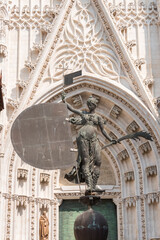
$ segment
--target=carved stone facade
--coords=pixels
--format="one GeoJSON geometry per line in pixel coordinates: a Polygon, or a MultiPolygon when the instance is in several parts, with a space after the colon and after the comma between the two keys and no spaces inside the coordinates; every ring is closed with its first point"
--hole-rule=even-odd
{"type": "MultiPolygon", "coordinates": [[[[159,33],[159,1],[136,1],[78,0],[14,1],[0,1],[0,73],[2,69],[2,85],[4,108],[0,113],[0,207],[1,211],[0,218],[0,224],[1,228],[0,239],[11,240],[33,240],[38,239],[38,223],[42,212],[46,210],[49,221],[49,239],[59,240],[59,207],[64,199],[77,199],[83,194],[85,189],[84,185],[79,186],[70,184],[62,178],[62,174],[59,170],[45,171],[34,168],[22,162],[14,151],[11,143],[10,134],[11,126],[18,115],[24,110],[34,104],[49,102],[61,103],[61,93],[63,89],[63,68],[67,69],[64,74],[82,70],[83,75],[73,79],[73,84],[65,88],[67,101],[75,108],[86,110],[86,100],[91,94],[97,98],[97,113],[101,115],[104,121],[105,130],[112,139],[117,139],[125,135],[144,130],[150,132],[153,138],[153,142],[145,141],[141,139],[137,142],[133,140],[125,140],[102,151],[104,162],[102,168],[105,181],[101,186],[105,191],[101,197],[113,199],[117,207],[118,240],[149,240],[160,239],[159,229],[160,213],[160,185],[159,181],[160,167],[160,71],[159,64],[160,60],[159,33]],[[109,175],[116,181],[111,185],[109,175]]],[[[73,145],[74,145],[79,127],[72,127],[73,145]]],[[[100,144],[104,146],[107,142],[98,131],[100,144]]]]}
{"type": "Polygon", "coordinates": [[[17,171],[17,179],[22,180],[27,180],[28,174],[28,170],[26,169],[18,168],[17,171]]]}

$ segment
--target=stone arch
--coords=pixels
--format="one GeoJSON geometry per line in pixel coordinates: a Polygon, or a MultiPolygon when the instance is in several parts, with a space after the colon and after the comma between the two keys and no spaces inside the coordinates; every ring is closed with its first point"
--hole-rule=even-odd
{"type": "MultiPolygon", "coordinates": [[[[124,88],[117,84],[112,83],[109,81],[103,82],[105,81],[91,77],[83,76],[76,79],[71,87],[67,87],[66,91],[68,95],[68,100],[70,100],[74,95],[81,94],[85,91],[89,93],[92,93],[108,100],[115,104],[120,105],[124,112],[123,116],[130,117],[130,122],[135,120],[138,123],[140,130],[144,130],[149,131],[152,135],[155,141],[151,145],[152,149],[152,153],[149,157],[145,157],[140,151],[140,144],[132,141],[128,141],[121,145],[129,151],[129,155],[131,160],[136,183],[134,187],[127,183],[129,185],[127,188],[131,188],[135,190],[132,192],[123,192],[122,196],[124,205],[127,206],[134,204],[135,198],[137,196],[137,209],[140,208],[141,216],[137,216],[137,225],[139,225],[141,229],[140,231],[144,239],[146,238],[145,222],[144,209],[146,204],[144,199],[148,196],[149,189],[145,186],[145,182],[149,180],[145,178],[146,172],[146,162],[143,158],[147,159],[149,166],[150,164],[150,158],[153,160],[152,164],[156,163],[157,168],[159,168],[158,158],[159,152],[159,147],[158,140],[159,142],[158,130],[159,128],[156,120],[153,115],[149,112],[147,108],[135,95],[124,88]]],[[[53,90],[48,91],[48,98],[46,95],[41,97],[43,100],[51,102],[53,101],[60,102],[60,93],[63,85],[59,86],[55,89],[56,95],[53,90]]],[[[125,134],[127,126],[123,127],[124,122],[120,120],[120,122],[116,128],[118,136],[125,134]]],[[[126,184],[124,178],[124,173],[126,172],[121,172],[123,184],[122,188],[126,190],[126,184]]],[[[157,192],[159,189],[159,175],[156,178],[157,188],[157,192]]],[[[114,154],[115,160],[119,150],[114,151],[112,150],[112,154],[114,154]]],[[[131,165],[128,164],[128,170],[131,165]]],[[[39,99],[34,102],[38,103],[39,99]]],[[[116,124],[118,122],[115,120],[116,124]]],[[[120,167],[123,169],[124,167],[120,167]]],[[[141,142],[144,143],[144,141],[141,142]]]]}
{"type": "MultiPolygon", "coordinates": [[[[135,142],[128,140],[119,145],[106,149],[106,154],[109,156],[110,160],[116,169],[117,179],[118,184],[121,186],[121,195],[118,195],[119,199],[118,207],[119,209],[119,216],[122,216],[119,222],[120,235],[124,235],[124,225],[127,224],[127,220],[132,213],[135,217],[137,226],[144,239],[146,238],[145,219],[144,211],[146,204],[145,198],[148,197],[148,190],[144,183],[149,180],[145,177],[146,171],[146,161],[148,165],[151,156],[152,158],[152,162],[159,169],[158,157],[160,148],[158,143],[159,139],[158,132],[159,127],[154,116],[150,113],[145,105],[131,92],[130,92],[123,87],[110,81],[106,81],[88,76],[83,76],[75,79],[73,85],[66,87],[68,101],[72,102],[72,98],[81,93],[84,102],[90,94],[94,94],[101,99],[100,100],[97,110],[99,114],[103,116],[107,122],[106,129],[108,131],[112,131],[118,138],[127,133],[127,129],[131,122],[136,121],[140,130],[146,130],[150,132],[154,138],[154,142],[150,143],[151,152],[149,150],[149,157],[144,157],[140,150],[141,144],[145,143],[144,141],[140,142],[135,142]],[[117,116],[114,118],[111,113],[115,105],[120,107],[121,113],[117,113],[117,116]],[[119,157],[119,155],[123,150],[127,150],[128,154],[128,157],[119,157]],[[125,210],[126,206],[133,209],[127,216],[125,210]],[[130,175],[125,175],[130,172],[134,173],[130,182],[130,175]],[[137,213],[138,209],[140,209],[140,213],[137,213]]],[[[33,100],[30,105],[47,102],[61,102],[62,81],[56,87],[49,89],[47,92],[37,99],[33,100]]],[[[12,195],[13,169],[15,156],[13,152],[8,169],[9,177],[7,183],[8,193],[12,195]]],[[[32,172],[32,197],[35,198],[35,193],[37,172],[33,167],[32,172]]],[[[8,222],[10,221],[9,217],[11,217],[11,209],[9,203],[8,208],[8,222]]],[[[156,176],[157,192],[159,189],[159,176],[156,176]]],[[[56,184],[58,175],[56,171],[54,178],[54,187],[56,184]]],[[[32,203],[32,213],[35,209],[35,205],[32,203]]],[[[104,139],[100,138],[103,145],[105,144],[104,139]]],[[[34,218],[32,215],[32,223],[34,226],[34,218]]],[[[84,108],[85,104],[79,107],[84,108]]],[[[8,229],[9,232],[9,225],[7,225],[8,229]]],[[[11,153],[12,146],[10,150],[11,153]]]]}

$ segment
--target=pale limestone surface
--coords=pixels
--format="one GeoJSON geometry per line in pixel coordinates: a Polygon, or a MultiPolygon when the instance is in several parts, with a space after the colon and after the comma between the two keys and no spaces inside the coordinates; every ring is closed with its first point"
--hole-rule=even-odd
{"type": "MultiPolygon", "coordinates": [[[[103,198],[112,198],[117,206],[118,234],[118,240],[143,240],[160,239],[160,145],[160,131],[159,120],[160,106],[159,102],[160,92],[160,48],[159,21],[160,1],[100,0],[39,0],[13,0],[9,1],[0,1],[0,67],[3,77],[3,89],[5,109],[0,114],[0,228],[0,240],[34,240],[39,238],[39,218],[43,210],[47,210],[47,215],[50,223],[49,228],[49,239],[58,240],[58,218],[59,206],[64,199],[79,199],[80,191],[85,191],[85,186],[68,185],[60,179],[60,171],[45,171],[33,168],[22,162],[13,150],[10,138],[10,129],[15,118],[26,108],[34,104],[49,102],[61,102],[60,94],[63,84],[63,67],[68,69],[65,74],[82,69],[82,75],[74,80],[73,86],[67,87],[67,101],[75,107],[86,109],[85,101],[91,93],[97,96],[99,100],[97,111],[106,121],[105,129],[111,137],[119,138],[130,131],[141,130],[149,131],[155,139],[147,149],[144,139],[139,142],[125,141],[121,144],[109,148],[102,152],[104,165],[100,182],[102,188],[106,190],[103,198]],[[109,166],[105,180],[105,169],[108,162],[109,166]],[[115,106],[119,107],[122,111],[117,111],[115,106]]],[[[75,143],[77,129],[72,128],[73,144],[75,143]]],[[[99,133],[99,139],[102,145],[107,143],[99,133]]]]}

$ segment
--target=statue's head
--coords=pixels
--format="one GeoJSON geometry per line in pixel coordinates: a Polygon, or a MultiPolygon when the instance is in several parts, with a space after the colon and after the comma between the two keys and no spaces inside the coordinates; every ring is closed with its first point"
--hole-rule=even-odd
{"type": "Polygon", "coordinates": [[[96,107],[98,102],[98,101],[95,97],[91,96],[87,99],[87,103],[91,103],[95,105],[96,107]]]}
{"type": "Polygon", "coordinates": [[[88,105],[92,104],[95,105],[96,108],[98,101],[95,97],[91,96],[90,96],[87,101],[87,105],[90,104],[88,105]]]}

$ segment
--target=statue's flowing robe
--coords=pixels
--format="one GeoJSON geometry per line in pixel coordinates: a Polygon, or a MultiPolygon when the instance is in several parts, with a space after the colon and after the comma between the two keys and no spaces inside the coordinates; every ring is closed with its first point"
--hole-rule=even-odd
{"type": "Polygon", "coordinates": [[[47,217],[41,216],[39,222],[39,230],[40,240],[48,240],[49,232],[49,222],[47,217]]]}

